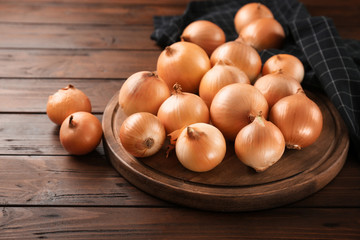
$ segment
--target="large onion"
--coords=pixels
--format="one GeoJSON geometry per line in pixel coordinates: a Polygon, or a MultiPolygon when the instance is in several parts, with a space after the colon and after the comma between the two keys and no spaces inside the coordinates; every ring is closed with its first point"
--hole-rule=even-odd
{"type": "Polygon", "coordinates": [[[92,106],[91,108],[91,103],[89,99],[85,93],[78,89],[70,84],[64,88],[59,89],[57,92],[50,96],[49,95],[46,110],[47,114],[50,120],[58,125],[61,125],[65,119],[71,114],[80,111],[91,112],[92,106]]]}
{"type": "Polygon", "coordinates": [[[198,20],[189,24],[184,30],[180,38],[182,41],[191,42],[196,44],[203,48],[209,56],[210,56],[213,51],[219,46],[225,42],[226,38],[223,30],[217,25],[209,21],[205,20],[198,20]]]}
{"type": "Polygon", "coordinates": [[[122,108],[126,115],[130,115],[137,112],[149,112],[156,115],[158,110],[160,106],[170,95],[170,91],[166,83],[158,77],[155,73],[147,71],[142,71],[133,74],[125,81],[120,90],[119,95],[119,104],[121,108],[122,108]]]}
{"type": "Polygon", "coordinates": [[[203,100],[199,96],[192,93],[181,92],[181,88],[178,84],[174,84],[174,93],[166,100],[163,103],[160,107],[157,115],[162,124],[164,125],[167,133],[170,133],[174,131],[182,128],[187,125],[199,122],[208,123],[210,118],[209,114],[209,110],[207,106],[203,100]]]}
{"type": "Polygon", "coordinates": [[[250,3],[246,4],[238,10],[234,18],[234,23],[237,34],[238,32],[239,34],[243,27],[256,20],[262,18],[273,18],[273,15],[270,9],[264,5],[260,3],[257,3],[253,2],[255,3],[250,3]]]}
{"type": "Polygon", "coordinates": [[[211,64],[214,65],[220,60],[226,61],[230,61],[236,66],[246,73],[252,83],[258,76],[261,70],[262,62],[259,53],[255,49],[248,45],[242,42],[238,41],[231,41],[223,44],[216,49],[212,54],[210,58],[211,64]]]}
{"type": "Polygon", "coordinates": [[[262,71],[262,75],[266,75],[267,74],[276,72],[281,71],[285,74],[289,75],[294,78],[299,82],[302,82],[305,72],[304,67],[301,61],[296,57],[292,55],[288,54],[279,54],[271,57],[264,63],[262,71]]]}
{"type": "Polygon", "coordinates": [[[175,148],[177,157],[181,164],[186,168],[192,171],[199,172],[203,172],[208,171],[214,168],[221,163],[225,155],[226,151],[226,142],[223,135],[218,129],[213,126],[209,124],[203,123],[196,123],[188,126],[183,130],[177,139],[175,148]]]}
{"type": "Polygon", "coordinates": [[[223,87],[232,83],[245,83],[250,84],[250,80],[244,72],[237,67],[230,63],[226,63],[222,60],[220,60],[204,75],[200,83],[199,90],[199,95],[204,101],[209,108],[213,98],[218,91],[223,87]]]}
{"type": "Polygon", "coordinates": [[[244,27],[241,31],[239,35],[244,41],[252,46],[259,51],[272,48],[279,49],[282,47],[285,38],[285,34],[284,30],[279,22],[273,18],[262,18],[250,23],[244,27]]]}
{"type": "Polygon", "coordinates": [[[127,151],[131,154],[136,157],[147,157],[152,155],[158,152],[161,148],[165,140],[166,136],[165,129],[164,127],[156,116],[150,113],[146,112],[139,112],[128,116],[122,124],[120,130],[119,135],[121,143],[125,149],[127,151]]]}
{"type": "Polygon", "coordinates": [[[280,70],[279,72],[275,73],[268,74],[257,79],[254,85],[262,93],[266,99],[268,103],[270,108],[279,100],[284,97],[297,93],[299,89],[303,89],[302,88],[299,82],[290,76],[282,73],[280,70]]]}
{"type": "Polygon", "coordinates": [[[285,141],[283,136],[281,132],[277,126],[263,118],[260,113],[259,117],[258,115],[253,122],[241,129],[236,138],[234,146],[236,155],[244,164],[253,168],[258,172],[264,171],[265,170],[274,164],[280,159],[284,152],[285,148],[285,141]]]}
{"type": "Polygon", "coordinates": [[[261,111],[266,119],[268,112],[268,105],[265,98],[258,89],[251,85],[242,83],[234,83],[224,87],[215,95],[210,108],[210,113],[212,124],[218,128],[228,140],[234,140],[239,131],[245,126],[252,122],[252,121],[258,114],[261,111]]]}
{"type": "Polygon", "coordinates": [[[193,43],[187,42],[177,42],[167,47],[162,52],[159,57],[157,63],[157,72],[160,78],[164,80],[167,84],[170,90],[173,86],[176,83],[180,84],[184,92],[197,92],[202,77],[211,67],[208,55],[202,48],[197,45],[193,43]]]}
{"type": "Polygon", "coordinates": [[[102,127],[100,122],[97,117],[92,114],[88,112],[76,112],[71,114],[65,119],[61,125],[60,129],[59,134],[60,141],[65,150],[72,154],[77,155],[83,155],[88,153],[94,150],[99,144],[101,140],[102,136],[102,127]]]}
{"type": "Polygon", "coordinates": [[[297,93],[280,99],[272,108],[270,112],[269,119],[280,129],[284,136],[287,148],[294,149],[301,149],[314,143],[320,135],[322,130],[323,122],[322,112],[315,102],[308,98],[302,90],[297,93]]]}

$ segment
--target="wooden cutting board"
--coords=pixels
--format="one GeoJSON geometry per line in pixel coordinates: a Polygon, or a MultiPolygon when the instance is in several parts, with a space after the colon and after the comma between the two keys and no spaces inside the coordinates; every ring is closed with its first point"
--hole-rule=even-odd
{"type": "Polygon", "coordinates": [[[118,100],[118,93],[114,95],[105,109],[102,122],[104,133],[103,141],[105,152],[115,169],[131,183],[140,189],[152,195],[167,201],[181,205],[205,210],[220,211],[248,211],[265,209],[282,206],[302,199],[316,192],[325,186],[338,174],[346,160],[349,144],[347,129],[333,104],[324,95],[307,92],[308,97],[317,103],[323,114],[324,121],[322,133],[316,142],[303,150],[286,150],[282,158],[274,165],[261,173],[256,172],[238,160],[234,151],[233,142],[228,142],[226,155],[222,163],[212,170],[204,173],[198,173],[187,170],[178,162],[174,151],[166,159],[166,149],[164,148],[155,155],[147,158],[136,158],[127,153],[120,143],[119,136],[119,129],[126,116],[119,107],[118,100]]]}

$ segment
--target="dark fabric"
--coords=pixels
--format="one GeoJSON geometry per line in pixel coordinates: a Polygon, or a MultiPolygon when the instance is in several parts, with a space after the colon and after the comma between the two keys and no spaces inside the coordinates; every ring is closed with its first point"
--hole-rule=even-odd
{"type": "MultiPolygon", "coordinates": [[[[360,41],[349,39],[345,40],[340,37],[331,19],[322,16],[318,17],[311,16],[303,5],[296,0],[272,0],[268,1],[259,1],[268,7],[283,27],[286,34],[286,41],[282,49],[269,49],[259,52],[263,63],[271,56],[281,53],[288,53],[294,55],[300,59],[304,65],[306,73],[302,84],[304,88],[316,89],[324,92],[336,107],[347,125],[354,148],[360,157],[360,41]]],[[[235,30],[233,20],[238,9],[245,4],[254,1],[244,0],[211,0],[207,1],[198,1],[190,2],[184,14],[180,16],[154,16],[154,23],[155,29],[150,38],[155,40],[159,46],[164,47],[178,41],[183,29],[191,22],[202,19],[212,21],[224,30],[227,42],[236,39],[238,35],[235,30]]]]}

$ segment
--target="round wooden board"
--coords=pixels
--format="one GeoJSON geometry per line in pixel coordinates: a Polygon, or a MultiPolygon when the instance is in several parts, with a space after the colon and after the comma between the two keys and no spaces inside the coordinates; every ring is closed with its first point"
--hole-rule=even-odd
{"type": "Polygon", "coordinates": [[[300,200],[318,191],[331,181],[339,173],[346,159],[349,145],[347,129],[336,109],[325,96],[307,92],[308,96],[317,103],[323,114],[324,121],[322,133],[316,142],[303,150],[286,150],[282,158],[275,164],[262,173],[258,173],[246,166],[236,158],[232,141],[227,144],[227,153],[221,164],[211,171],[203,173],[198,173],[187,170],[178,162],[174,150],[167,159],[165,147],[155,155],[147,158],[136,158],[130,155],[122,146],[119,139],[119,129],[126,116],[118,106],[118,93],[114,95],[105,109],[102,122],[104,133],[103,145],[107,156],[116,170],[131,183],[140,189],[152,195],[171,202],[185,206],[206,210],[219,211],[251,211],[277,207],[300,200]]]}

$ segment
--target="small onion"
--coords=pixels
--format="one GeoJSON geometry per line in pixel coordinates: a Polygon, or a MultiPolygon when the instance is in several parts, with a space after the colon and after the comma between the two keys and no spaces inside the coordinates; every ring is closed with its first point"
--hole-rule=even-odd
{"type": "Polygon", "coordinates": [[[253,122],[241,129],[236,138],[234,146],[236,155],[244,164],[253,168],[258,172],[264,171],[265,170],[277,162],[282,156],[285,150],[285,141],[283,136],[281,132],[278,127],[271,122],[266,120],[261,114],[255,118],[253,122]]]}
{"type": "Polygon", "coordinates": [[[246,73],[246,74],[252,83],[258,76],[261,70],[262,62],[259,53],[255,49],[248,45],[242,42],[238,41],[230,41],[223,44],[216,49],[212,54],[210,58],[211,63],[213,66],[220,60],[233,62],[232,63],[246,73]]]}
{"type": "Polygon", "coordinates": [[[170,91],[166,83],[157,76],[154,72],[145,71],[141,71],[131,75],[124,83],[121,88],[119,94],[119,105],[128,116],[134,113],[139,112],[149,112],[156,115],[160,106],[170,95],[170,91]]]}
{"type": "Polygon", "coordinates": [[[265,98],[258,89],[251,85],[242,83],[234,83],[224,87],[215,95],[210,108],[210,113],[212,124],[220,130],[227,139],[231,140],[235,140],[237,134],[242,128],[250,123],[258,114],[261,111],[266,119],[268,112],[268,105],[265,98]]]}
{"type": "Polygon", "coordinates": [[[170,133],[174,131],[182,128],[187,125],[199,122],[208,123],[210,118],[209,114],[209,110],[207,106],[203,100],[198,96],[192,93],[182,92],[179,84],[175,84],[173,94],[166,100],[163,103],[160,107],[157,115],[160,120],[165,127],[167,133],[170,133]]]}
{"type": "Polygon", "coordinates": [[[256,20],[262,18],[274,18],[274,17],[270,9],[264,5],[260,3],[248,3],[243,6],[239,9],[235,15],[234,19],[234,23],[237,34],[238,32],[239,34],[243,27],[256,20]]]}
{"type": "Polygon", "coordinates": [[[100,122],[95,116],[90,113],[86,112],[75,112],[70,115],[65,119],[61,125],[60,129],[59,134],[60,141],[65,150],[72,154],[77,155],[83,155],[88,153],[94,150],[99,144],[101,140],[102,136],[102,127],[100,122]]]}
{"type": "Polygon", "coordinates": [[[184,167],[192,171],[199,172],[203,172],[211,170],[220,164],[224,158],[226,151],[226,142],[223,135],[218,129],[213,126],[209,124],[203,123],[196,123],[189,126],[183,129],[177,140],[175,148],[177,158],[184,167]]]}
{"type": "Polygon", "coordinates": [[[237,67],[231,64],[232,63],[226,64],[223,60],[219,60],[203,77],[200,83],[199,90],[199,95],[204,101],[209,108],[213,98],[219,90],[223,87],[232,83],[245,83],[250,84],[250,80],[244,72],[237,67]]]}
{"type": "Polygon", "coordinates": [[[80,111],[91,112],[91,104],[89,98],[80,90],[74,87],[73,85],[69,84],[67,87],[59,89],[57,92],[50,96],[49,96],[47,104],[46,109],[47,114],[50,120],[58,125],[61,125],[65,119],[72,113],[80,111]]]}
{"type": "Polygon", "coordinates": [[[312,144],[316,141],[322,131],[323,121],[322,113],[318,105],[306,96],[304,92],[300,90],[298,93],[282,98],[275,104],[273,106],[270,112],[269,119],[271,121],[280,129],[284,136],[287,148],[292,149],[297,149],[299,150],[312,144]]]}
{"type": "Polygon", "coordinates": [[[167,84],[170,90],[175,83],[179,83],[182,87],[183,91],[188,92],[197,92],[202,77],[211,67],[210,61],[208,56],[206,52],[202,48],[197,45],[193,43],[187,42],[177,42],[167,47],[162,52],[159,57],[157,63],[157,72],[160,78],[164,80],[167,84]]]}
{"type": "Polygon", "coordinates": [[[217,25],[209,21],[205,20],[197,20],[188,25],[184,30],[180,38],[182,41],[191,42],[196,44],[205,50],[209,57],[213,51],[219,46],[225,42],[226,38],[223,30],[217,25]]]}
{"type": "Polygon", "coordinates": [[[156,116],[150,113],[146,112],[139,112],[128,116],[122,124],[120,130],[119,135],[121,143],[125,150],[135,157],[147,157],[153,155],[158,152],[161,148],[164,142],[166,137],[165,128],[156,116]]]}
{"type": "Polygon", "coordinates": [[[294,78],[299,82],[301,83],[304,77],[305,72],[304,67],[304,66],[300,60],[296,57],[292,55],[288,54],[279,54],[271,57],[264,63],[262,71],[262,75],[264,75],[275,72],[281,71],[285,74],[289,75],[294,78]]]}
{"type": "Polygon", "coordinates": [[[270,108],[279,100],[284,97],[297,93],[299,89],[303,89],[302,88],[299,82],[290,76],[282,73],[282,71],[278,71],[280,72],[268,74],[259,78],[255,83],[254,86],[256,88],[263,94],[266,99],[268,103],[270,108]]]}
{"type": "Polygon", "coordinates": [[[244,27],[241,31],[239,35],[245,42],[252,46],[259,51],[272,48],[279,49],[282,47],[285,37],[285,33],[283,28],[279,22],[273,18],[262,18],[252,22],[244,27]]]}

